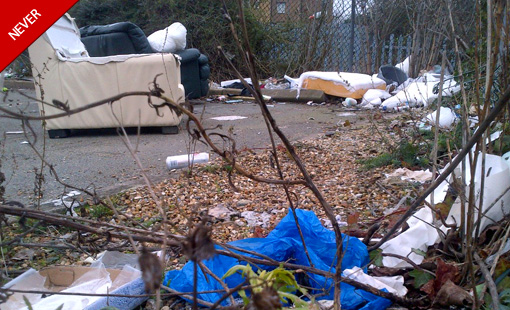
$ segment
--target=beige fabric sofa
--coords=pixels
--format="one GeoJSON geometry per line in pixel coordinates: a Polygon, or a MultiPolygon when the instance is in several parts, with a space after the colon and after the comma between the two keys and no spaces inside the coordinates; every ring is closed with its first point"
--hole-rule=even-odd
{"type": "MultiPolygon", "coordinates": [[[[41,101],[50,102],[55,99],[68,104],[73,109],[128,91],[147,91],[156,75],[161,74],[156,81],[168,97],[179,103],[185,102],[184,89],[181,83],[179,58],[172,54],[144,54],[103,57],[89,57],[84,45],[81,43],[79,30],[72,18],[67,14],[61,18],[29,47],[29,51],[37,96],[41,101]]],[[[46,127],[51,137],[66,136],[70,129],[108,128],[125,127],[152,127],[175,128],[182,118],[167,108],[160,111],[160,117],[154,108],[149,107],[146,96],[132,96],[123,98],[112,105],[106,104],[68,117],[46,120],[46,127]]],[[[40,114],[53,115],[63,111],[39,102],[40,114]]],[[[163,102],[157,98],[152,98],[154,104],[163,102]]]]}

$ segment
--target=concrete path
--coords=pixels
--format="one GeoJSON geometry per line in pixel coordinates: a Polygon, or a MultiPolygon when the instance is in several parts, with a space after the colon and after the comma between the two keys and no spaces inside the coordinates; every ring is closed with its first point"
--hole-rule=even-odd
{"type": "MultiPolygon", "coordinates": [[[[144,184],[139,169],[118,135],[113,131],[79,132],[68,138],[62,139],[49,139],[47,133],[44,133],[40,122],[32,122],[31,125],[37,136],[36,148],[54,167],[60,179],[67,183],[105,195],[144,184]]],[[[20,133],[23,129],[20,121],[7,118],[0,118],[0,132],[1,170],[5,175],[6,200],[15,200],[25,204],[35,203],[34,186],[37,182],[35,171],[40,171],[42,163],[26,141],[33,138],[20,133]]],[[[214,127],[220,124],[224,127],[218,130],[226,134],[231,127],[239,149],[246,147],[255,149],[267,147],[270,143],[258,105],[248,102],[232,105],[208,102],[194,105],[196,115],[202,115],[205,127],[214,127]],[[232,121],[218,121],[211,118],[220,116],[243,116],[248,118],[232,121]]],[[[281,128],[292,141],[317,137],[334,128],[337,123],[345,119],[339,106],[311,106],[301,103],[292,103],[280,104],[276,103],[270,110],[281,128]]],[[[155,132],[147,132],[140,135],[132,134],[129,137],[134,145],[138,142],[138,155],[147,174],[153,183],[177,175],[167,169],[165,162],[167,156],[184,154],[188,153],[190,140],[184,128],[184,119],[180,133],[175,135],[165,135],[155,132]]],[[[15,110],[22,110],[30,115],[38,115],[37,103],[11,91],[6,100],[0,102],[0,106],[15,110]]],[[[44,194],[40,201],[45,202],[57,199],[71,190],[59,184],[45,167],[43,187],[44,194]]],[[[198,143],[195,151],[209,151],[208,146],[198,143]]],[[[21,88],[20,91],[34,97],[34,90],[21,88]]],[[[349,116],[352,123],[360,116],[349,116]]]]}

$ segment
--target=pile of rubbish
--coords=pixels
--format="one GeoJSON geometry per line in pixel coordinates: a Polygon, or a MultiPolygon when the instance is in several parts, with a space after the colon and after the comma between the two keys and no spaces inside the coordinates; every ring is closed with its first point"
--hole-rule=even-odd
{"type": "MultiPolygon", "coordinates": [[[[300,99],[304,90],[311,90],[320,91],[327,95],[344,98],[343,105],[347,107],[353,107],[365,109],[372,109],[376,108],[389,112],[393,111],[397,112],[416,107],[426,107],[439,97],[441,77],[441,67],[437,65],[427,72],[423,71],[418,78],[409,78],[409,57],[395,66],[387,65],[381,66],[378,73],[373,75],[345,72],[333,72],[311,71],[302,73],[297,79],[285,75],[283,79],[269,78],[259,82],[261,89],[267,92],[271,90],[289,91],[294,90],[295,101],[309,101],[300,99]]],[[[460,91],[460,86],[446,68],[443,76],[442,97],[452,96],[460,91]]],[[[240,96],[251,96],[250,92],[246,89],[240,80],[228,80],[216,86],[220,89],[242,89],[240,96]]],[[[252,85],[252,80],[246,77],[245,81],[252,85]]]]}
{"type": "MultiPolygon", "coordinates": [[[[320,89],[329,95],[346,98],[343,105],[350,106],[356,106],[366,109],[380,108],[385,111],[400,111],[410,108],[427,106],[439,97],[439,85],[441,78],[441,67],[437,66],[414,79],[408,77],[409,57],[403,62],[395,66],[387,65],[380,67],[379,72],[371,76],[365,74],[341,72],[305,72],[297,79],[286,78],[291,82],[288,84],[299,89],[320,89]]],[[[452,75],[445,71],[443,77],[442,96],[451,96],[460,91],[460,87],[452,75]]]]}

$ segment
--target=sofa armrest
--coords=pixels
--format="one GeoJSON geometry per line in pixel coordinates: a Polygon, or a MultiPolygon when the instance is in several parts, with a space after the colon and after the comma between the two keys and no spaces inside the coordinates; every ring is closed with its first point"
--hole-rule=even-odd
{"type": "Polygon", "coordinates": [[[191,48],[180,51],[174,53],[178,55],[181,57],[181,63],[184,64],[188,63],[192,61],[198,61],[200,54],[199,50],[194,48],[191,48]]]}

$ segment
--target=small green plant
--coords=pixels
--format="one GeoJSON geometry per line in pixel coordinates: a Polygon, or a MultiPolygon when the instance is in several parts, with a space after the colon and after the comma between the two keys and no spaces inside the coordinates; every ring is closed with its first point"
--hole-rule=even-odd
{"type": "Polygon", "coordinates": [[[214,173],[219,172],[217,171],[221,168],[217,165],[206,165],[201,168],[201,169],[203,172],[214,173]]]}
{"type": "MultiPolygon", "coordinates": [[[[286,270],[281,266],[271,271],[259,270],[256,273],[252,268],[249,264],[247,265],[236,265],[229,269],[222,278],[223,279],[241,271],[241,275],[248,280],[251,286],[251,292],[253,296],[264,293],[265,292],[274,290],[278,295],[282,303],[286,303],[291,302],[293,305],[293,309],[307,306],[309,304],[296,295],[297,291],[305,295],[307,291],[298,284],[292,271],[286,270]]],[[[250,302],[245,290],[240,290],[239,294],[243,299],[244,304],[248,305],[250,302]]]]}
{"type": "Polygon", "coordinates": [[[90,216],[94,218],[99,218],[111,216],[113,215],[113,212],[110,207],[101,204],[99,205],[95,205],[88,207],[90,208],[89,211],[90,216]]]}
{"type": "Polygon", "coordinates": [[[387,152],[375,157],[360,161],[364,169],[369,170],[374,168],[386,166],[391,165],[395,167],[412,167],[416,166],[425,167],[429,165],[428,154],[424,154],[420,147],[409,142],[405,141],[398,145],[398,147],[391,152],[387,152]]]}

